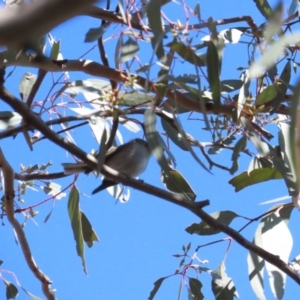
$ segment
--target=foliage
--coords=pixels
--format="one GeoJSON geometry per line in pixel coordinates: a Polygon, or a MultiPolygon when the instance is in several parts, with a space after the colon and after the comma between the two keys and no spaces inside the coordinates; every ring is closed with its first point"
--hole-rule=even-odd
{"type": "MultiPolygon", "coordinates": [[[[69,152],[75,159],[87,163],[97,176],[98,171],[121,184],[107,191],[120,202],[128,202],[130,195],[124,185],[155,196],[187,209],[201,219],[185,228],[188,233],[203,236],[212,236],[224,232],[227,236],[196,247],[191,255],[191,243],[183,247],[183,253],[173,255],[181,260],[175,273],[156,279],[148,299],[155,299],[162,285],[172,276],[181,276],[178,299],[185,285],[189,299],[204,299],[202,277],[207,273],[211,278],[211,291],[216,299],[232,299],[239,295],[231,275],[227,274],[225,264],[232,243],[236,242],[248,251],[247,261],[249,280],[254,292],[259,299],[265,299],[263,272],[268,271],[269,283],[275,299],[283,299],[287,277],[299,284],[299,257],[290,258],[296,232],[292,233],[288,227],[293,209],[298,208],[300,144],[298,102],[300,91],[299,82],[291,84],[298,67],[299,33],[292,31],[298,20],[296,0],[292,2],[286,17],[283,2],[272,9],[267,0],[256,0],[257,15],[218,20],[201,18],[199,3],[193,8],[185,4],[185,24],[173,20],[163,13],[165,7],[175,5],[166,1],[119,2],[116,11],[102,9],[91,1],[69,13],[59,15],[53,24],[47,18],[43,21],[33,11],[43,5],[33,2],[26,5],[21,1],[5,1],[9,9],[23,15],[25,19],[7,24],[1,20],[7,10],[0,11],[0,31],[12,27],[12,38],[8,41],[6,37],[0,38],[0,45],[7,47],[1,53],[1,81],[0,98],[12,108],[0,111],[0,140],[23,135],[30,149],[43,142],[69,152]],[[237,191],[272,180],[284,180],[289,195],[292,199],[292,203],[282,203],[253,218],[228,209],[208,214],[209,202],[200,200],[196,190],[176,167],[176,153],[189,153],[189,159],[209,177],[215,169],[233,175],[229,183],[237,191]],[[116,174],[102,165],[106,149],[126,139],[129,132],[139,136],[144,135],[161,170],[161,180],[165,190],[122,174],[116,174]],[[102,20],[101,26],[89,30],[83,40],[92,48],[97,47],[103,64],[86,59],[71,59],[61,49],[62,42],[50,35],[49,29],[79,14],[102,20]],[[208,261],[198,259],[199,250],[228,240],[228,248],[214,270],[204,266],[208,261]],[[226,78],[226,69],[230,63],[225,59],[229,46],[244,54],[244,65],[238,68],[239,78],[226,78]],[[25,67],[26,70],[14,92],[18,89],[20,97],[15,97],[5,88],[16,67],[25,67]],[[89,129],[92,133],[100,148],[87,155],[85,140],[89,129]],[[243,235],[243,230],[258,221],[254,237],[243,235]],[[24,24],[31,24],[35,21],[44,24],[38,29],[33,27],[22,37],[22,31],[27,30],[24,24]],[[247,170],[240,170],[241,157],[249,159],[247,170]],[[195,119],[199,123],[187,134],[188,123],[195,119]],[[239,229],[231,223],[237,219],[245,223],[239,229]],[[261,15],[266,20],[258,27],[255,18],[261,15]],[[114,51],[104,38],[114,39],[114,51]],[[51,74],[53,79],[51,88],[45,78],[51,74]],[[74,129],[83,139],[78,144],[74,129]],[[198,136],[204,136],[209,142],[200,141],[198,136]],[[242,26],[236,26],[236,22],[243,22],[242,26]],[[220,25],[229,27],[221,30],[220,25]],[[229,156],[222,156],[226,150],[229,156]],[[143,53],[149,54],[145,60],[143,53]]],[[[27,220],[36,217],[35,207],[42,207],[43,203],[63,199],[69,192],[68,211],[77,253],[81,258],[83,270],[87,273],[84,243],[90,248],[99,240],[91,223],[80,207],[80,178],[86,178],[84,174],[73,176],[64,173],[57,158],[53,157],[60,172],[51,172],[52,162],[27,166],[20,157],[21,170],[12,173],[4,152],[0,157],[0,166],[3,172],[5,192],[2,202],[2,219],[10,221],[22,246],[25,259],[31,270],[42,284],[43,291],[48,299],[55,299],[50,280],[31,260],[31,252],[14,216],[23,213],[27,220]],[[51,197],[34,205],[25,205],[24,200],[29,189],[43,191],[51,197]],[[15,210],[11,200],[15,196],[18,203],[15,210]],[[17,189],[13,189],[13,179],[18,180],[17,189]]],[[[17,298],[18,288],[6,279],[0,272],[0,277],[6,286],[6,299],[17,298]]],[[[22,287],[15,277],[15,282],[33,299],[38,299],[22,287]]],[[[49,221],[53,207],[44,220],[49,221]]]]}

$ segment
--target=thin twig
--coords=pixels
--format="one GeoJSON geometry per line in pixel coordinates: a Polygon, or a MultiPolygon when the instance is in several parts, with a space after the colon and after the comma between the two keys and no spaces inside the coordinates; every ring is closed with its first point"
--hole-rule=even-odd
{"type": "Polygon", "coordinates": [[[7,216],[8,220],[12,226],[17,236],[23,252],[24,257],[29,267],[32,272],[41,283],[44,294],[49,300],[54,300],[55,296],[51,287],[51,281],[38,267],[34,259],[32,254],[24,231],[22,227],[18,221],[15,217],[14,210],[14,172],[12,168],[5,158],[1,149],[0,150],[0,167],[2,168],[4,180],[5,200],[5,209],[7,216]]]}

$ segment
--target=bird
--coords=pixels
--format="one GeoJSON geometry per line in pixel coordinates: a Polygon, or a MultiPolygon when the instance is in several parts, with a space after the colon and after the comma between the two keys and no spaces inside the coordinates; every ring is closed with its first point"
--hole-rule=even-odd
{"type": "MultiPolygon", "coordinates": [[[[147,169],[148,162],[151,156],[151,151],[149,146],[147,142],[140,138],[136,138],[128,142],[117,147],[111,147],[107,152],[105,157],[104,164],[121,173],[134,177],[136,177],[145,171],[146,167],[147,169]]],[[[63,163],[64,171],[65,174],[71,174],[83,172],[87,174],[93,171],[93,169],[89,167],[83,162],[77,163],[63,163]]],[[[118,184],[118,182],[113,181],[104,177],[101,185],[91,192],[95,194],[111,186],[118,184]]]]}

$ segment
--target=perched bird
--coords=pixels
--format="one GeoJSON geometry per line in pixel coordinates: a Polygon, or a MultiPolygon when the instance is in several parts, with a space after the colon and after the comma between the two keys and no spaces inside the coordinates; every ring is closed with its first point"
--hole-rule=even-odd
{"type": "MultiPolygon", "coordinates": [[[[133,140],[118,147],[112,147],[107,151],[105,159],[104,164],[121,173],[123,173],[133,177],[135,177],[142,173],[146,168],[151,155],[151,151],[149,147],[147,142],[138,138],[133,140]]],[[[83,162],[77,163],[63,163],[64,170],[65,174],[71,174],[83,172],[88,173],[94,171],[83,162]]],[[[117,182],[104,178],[102,184],[91,193],[94,194],[100,191],[109,187],[117,184],[117,182]]]]}

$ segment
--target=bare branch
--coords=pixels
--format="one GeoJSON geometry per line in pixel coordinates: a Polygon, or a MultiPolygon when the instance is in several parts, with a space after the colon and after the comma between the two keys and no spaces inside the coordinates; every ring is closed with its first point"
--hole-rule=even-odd
{"type": "Polygon", "coordinates": [[[32,254],[24,231],[22,227],[18,221],[15,217],[14,210],[14,172],[12,168],[5,158],[3,153],[0,148],[0,166],[3,172],[5,192],[5,209],[7,214],[7,218],[14,230],[17,236],[23,252],[26,261],[29,267],[32,272],[41,283],[44,294],[49,300],[54,300],[55,298],[54,294],[51,288],[51,281],[38,267],[34,259],[32,254]]]}

